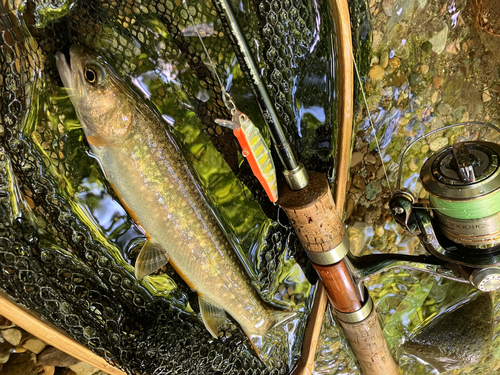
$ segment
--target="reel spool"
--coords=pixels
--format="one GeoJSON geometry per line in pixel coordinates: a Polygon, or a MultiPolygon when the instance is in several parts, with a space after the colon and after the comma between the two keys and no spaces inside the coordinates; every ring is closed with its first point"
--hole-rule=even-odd
{"type": "Polygon", "coordinates": [[[500,244],[500,170],[499,165],[500,145],[489,142],[460,142],[441,149],[431,156],[424,164],[421,170],[420,177],[423,187],[430,195],[430,203],[441,232],[452,241],[472,249],[487,249],[492,248],[500,244]]]}
{"type": "MultiPolygon", "coordinates": [[[[425,249],[436,257],[470,270],[468,274],[470,282],[483,291],[490,291],[500,288],[500,232],[500,145],[491,142],[479,141],[467,141],[456,143],[438,150],[426,160],[421,169],[420,178],[423,187],[429,194],[428,204],[417,203],[413,193],[405,189],[400,189],[402,171],[400,166],[397,192],[393,194],[390,204],[393,217],[401,226],[414,235],[418,235],[425,249]]],[[[499,132],[500,130],[491,124],[477,123],[460,123],[427,134],[417,140],[418,141],[438,131],[464,125],[485,125],[499,132]]],[[[404,152],[401,159],[401,167],[405,152],[417,141],[415,141],[404,152]]]]}

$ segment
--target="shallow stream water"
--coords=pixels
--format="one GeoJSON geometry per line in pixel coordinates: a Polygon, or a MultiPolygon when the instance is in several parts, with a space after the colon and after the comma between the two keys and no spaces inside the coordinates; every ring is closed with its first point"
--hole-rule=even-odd
{"type": "MultiPolygon", "coordinates": [[[[463,140],[484,140],[498,142],[499,134],[483,126],[469,125],[442,131],[415,143],[406,153],[404,160],[400,164],[402,152],[415,140],[427,133],[455,123],[468,122],[488,122],[498,126],[500,122],[499,88],[500,78],[498,67],[500,56],[491,43],[500,42],[478,24],[478,18],[493,5],[474,1],[454,1],[372,0],[360,6],[358,63],[361,73],[359,78],[363,89],[358,91],[357,131],[354,143],[351,167],[351,178],[345,210],[351,241],[351,251],[358,255],[377,253],[423,254],[425,251],[416,238],[407,234],[392,220],[388,204],[391,192],[397,187],[398,171],[402,168],[401,186],[410,189],[418,199],[426,200],[427,196],[419,181],[420,168],[429,155],[443,147],[463,140]]],[[[444,319],[444,325],[450,308],[473,292],[473,288],[452,281],[437,279],[424,273],[402,270],[373,277],[368,282],[368,288],[377,305],[386,338],[404,374],[444,373],[448,374],[497,373],[499,366],[498,314],[499,308],[497,293],[492,293],[495,320],[492,346],[484,345],[480,356],[475,348],[455,337],[457,353],[462,353],[464,361],[447,369],[433,365],[405,350],[404,342],[411,341],[416,333],[435,319],[444,319]],[[464,358],[476,350],[473,364],[464,358]]],[[[328,364],[325,359],[324,367],[317,366],[317,373],[351,373],[341,366],[328,364]]],[[[442,348],[434,347],[436,357],[451,351],[447,349],[447,339],[443,337],[442,348]]],[[[479,342],[489,342],[488,334],[476,328],[479,342]]],[[[333,339],[324,330],[323,335],[325,342],[333,339]]],[[[471,315],[471,331],[476,322],[471,315]]]]}

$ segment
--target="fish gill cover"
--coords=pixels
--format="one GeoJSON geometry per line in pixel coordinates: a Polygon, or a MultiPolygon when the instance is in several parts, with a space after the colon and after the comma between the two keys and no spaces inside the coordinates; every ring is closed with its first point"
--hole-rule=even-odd
{"type": "MultiPolygon", "coordinates": [[[[193,168],[216,215],[261,297],[274,308],[296,310],[302,315],[293,352],[295,360],[299,354],[304,317],[310,307],[312,288],[305,276],[311,277],[296,237],[273,206],[250,171],[230,131],[215,124],[214,120],[231,117],[222,100],[222,89],[213,72],[223,78],[239,109],[248,114],[269,140],[251,90],[242,73],[228,37],[210,1],[35,1],[0,1],[0,165],[0,283],[9,296],[34,311],[107,360],[130,373],[279,374],[289,370],[284,360],[273,369],[267,368],[256,357],[247,338],[235,324],[229,324],[218,341],[211,338],[200,319],[195,295],[169,265],[159,273],[139,283],[133,276],[133,263],[145,238],[119,203],[85,144],[74,110],[59,80],[54,62],[54,53],[78,42],[99,53],[162,114],[193,168]]],[[[333,29],[327,4],[295,0],[232,3],[253,49],[290,138],[308,169],[332,173],[335,95],[333,78],[333,29]]]]}

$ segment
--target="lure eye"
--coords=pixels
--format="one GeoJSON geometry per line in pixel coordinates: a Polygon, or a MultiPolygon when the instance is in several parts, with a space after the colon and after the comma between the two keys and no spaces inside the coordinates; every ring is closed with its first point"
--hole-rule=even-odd
{"type": "Polygon", "coordinates": [[[248,118],[245,114],[241,114],[240,117],[240,121],[243,123],[247,121],[248,119],[248,118]]]}
{"type": "Polygon", "coordinates": [[[86,67],[85,69],[85,73],[84,74],[87,81],[91,84],[96,84],[98,79],[97,73],[94,69],[90,67],[86,67]]]}

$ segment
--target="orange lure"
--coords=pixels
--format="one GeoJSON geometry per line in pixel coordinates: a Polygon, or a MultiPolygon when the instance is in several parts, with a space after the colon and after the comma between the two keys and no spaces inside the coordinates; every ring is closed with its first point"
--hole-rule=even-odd
{"type": "Polygon", "coordinates": [[[233,132],[237,139],[242,149],[242,154],[248,161],[254,175],[256,176],[266,192],[272,203],[276,202],[278,198],[277,184],[275,167],[271,155],[271,153],[265,141],[258,128],[252,122],[247,115],[235,109],[232,120],[226,120],[216,119],[215,122],[220,125],[233,129],[233,132]]]}

